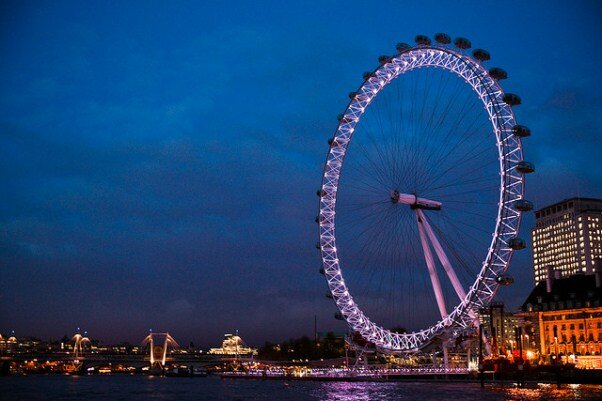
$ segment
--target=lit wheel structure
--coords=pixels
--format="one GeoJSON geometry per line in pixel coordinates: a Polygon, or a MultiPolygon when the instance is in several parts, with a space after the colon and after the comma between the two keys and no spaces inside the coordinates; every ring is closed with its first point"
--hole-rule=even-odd
{"type": "MultiPolygon", "coordinates": [[[[335,134],[330,140],[319,196],[319,244],[322,261],[321,273],[325,275],[329,290],[327,296],[333,299],[339,310],[334,316],[346,321],[351,331],[384,352],[399,353],[420,351],[436,339],[476,327],[478,311],[488,305],[501,285],[511,282],[511,278],[505,275],[514,251],[525,247],[524,241],[518,237],[522,212],[531,210],[533,205],[524,199],[524,175],[534,171],[533,165],[523,160],[521,139],[531,134],[529,129],[516,123],[512,107],[520,104],[520,97],[502,90],[499,81],[507,77],[506,71],[498,68],[486,69],[483,63],[489,59],[489,53],[479,48],[469,55],[470,41],[458,37],[452,45],[448,35],[437,33],[434,44],[426,36],[417,36],[415,46],[399,43],[396,56],[380,56],[378,68],[364,75],[362,86],[349,95],[350,101],[339,121],[335,134]],[[381,280],[381,288],[363,302],[354,291],[370,284],[370,278],[359,279],[352,286],[346,281],[349,271],[367,271],[369,264],[374,276],[380,267],[403,265],[404,255],[419,252],[424,274],[429,280],[438,314],[432,322],[410,333],[396,332],[389,330],[362,307],[379,297],[379,291],[408,294],[387,278],[381,280]],[[460,252],[454,251],[454,238],[445,238],[445,226],[454,227],[473,220],[470,214],[478,215],[479,199],[491,195],[491,211],[479,226],[490,225],[489,235],[482,235],[483,248],[478,250],[478,262],[468,266],[468,282],[457,277],[457,264],[468,264],[460,252]],[[453,76],[479,106],[474,119],[486,128],[473,130],[484,135],[482,140],[470,130],[454,94],[444,103],[445,86],[441,85],[433,100],[423,94],[422,113],[418,112],[416,91],[405,96],[406,87],[421,87],[426,94],[435,82],[443,82],[453,76]],[[338,242],[339,220],[354,214],[354,207],[339,210],[339,206],[356,195],[344,188],[361,185],[370,201],[365,204],[386,208],[389,217],[382,219],[380,209],[371,210],[350,225],[354,227],[373,224],[366,229],[353,228],[348,248],[338,242]],[[362,123],[383,92],[385,98],[396,100],[396,106],[386,103],[385,112],[372,116],[381,135],[362,132],[362,123]],[[400,79],[427,70],[425,85],[410,82],[397,87],[397,93],[387,88],[400,79]],[[474,178],[478,170],[469,166],[471,160],[478,160],[476,149],[484,146],[482,153],[491,157],[483,165],[483,178],[474,178]],[[448,188],[465,186],[466,190],[462,196],[442,192],[446,179],[453,179],[448,188]],[[443,211],[452,210],[453,202],[461,207],[448,218],[441,218],[443,211]],[[468,171],[458,172],[458,161],[468,159],[468,171]],[[371,233],[363,243],[352,243],[367,232],[371,233]],[[442,104],[431,107],[432,113],[424,113],[431,103],[438,101],[442,104]],[[437,124],[440,113],[442,121],[449,121],[449,133],[443,122],[437,124]],[[447,276],[447,280],[439,280],[438,270],[447,276]],[[363,160],[353,165],[354,156],[363,160]],[[457,114],[451,121],[450,110],[457,114]],[[354,153],[350,151],[358,140],[354,153]],[[345,182],[345,174],[352,176],[345,182]],[[475,202],[474,192],[480,197],[475,202]]],[[[403,275],[417,271],[401,266],[400,285],[410,280],[403,275]]],[[[477,109],[474,104],[466,113],[477,109]]],[[[468,235],[470,230],[457,232],[468,235]]],[[[404,324],[402,315],[397,321],[404,324]]]]}

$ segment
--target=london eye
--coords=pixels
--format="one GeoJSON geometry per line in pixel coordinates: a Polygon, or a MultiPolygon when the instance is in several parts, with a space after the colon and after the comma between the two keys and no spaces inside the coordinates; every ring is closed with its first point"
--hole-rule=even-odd
{"type": "Polygon", "coordinates": [[[399,43],[393,56],[379,56],[377,69],[364,73],[361,86],[349,94],[349,101],[331,138],[319,191],[319,213],[317,218],[322,269],[329,288],[327,294],[337,306],[336,317],[346,322],[351,330],[384,352],[399,353],[420,351],[437,339],[476,327],[478,311],[490,303],[500,286],[510,281],[506,273],[514,251],[526,247],[519,233],[522,212],[533,209],[533,205],[524,198],[525,175],[534,171],[534,166],[523,158],[522,140],[530,134],[530,129],[516,122],[513,109],[521,103],[519,96],[502,90],[501,81],[508,77],[503,69],[485,67],[491,55],[484,49],[471,50],[471,41],[439,33],[432,39],[422,35],[416,36],[415,45],[399,43]]]}

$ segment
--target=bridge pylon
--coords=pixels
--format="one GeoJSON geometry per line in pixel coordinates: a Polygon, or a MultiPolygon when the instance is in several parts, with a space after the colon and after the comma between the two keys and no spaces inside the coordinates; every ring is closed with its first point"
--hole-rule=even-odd
{"type": "Polygon", "coordinates": [[[157,367],[162,369],[166,365],[168,348],[171,347],[172,349],[179,348],[178,344],[172,336],[168,332],[164,333],[155,333],[151,332],[142,342],[143,345],[149,344],[149,361],[152,368],[157,367]]]}
{"type": "Polygon", "coordinates": [[[84,335],[88,333],[85,331],[83,336],[79,331],[71,338],[74,342],[73,355],[73,367],[75,371],[79,371],[83,365],[83,361],[84,347],[85,344],[90,342],[89,338],[84,335]]]}

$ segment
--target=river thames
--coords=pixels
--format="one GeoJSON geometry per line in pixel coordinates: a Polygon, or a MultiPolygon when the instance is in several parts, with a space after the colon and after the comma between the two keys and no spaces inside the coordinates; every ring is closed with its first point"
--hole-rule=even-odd
{"type": "Polygon", "coordinates": [[[388,400],[422,400],[426,401],[455,400],[481,401],[498,400],[551,400],[557,401],[572,400],[602,400],[602,385],[563,385],[560,390],[550,384],[534,384],[520,390],[507,383],[505,387],[488,385],[486,389],[481,389],[477,383],[423,382],[321,382],[266,380],[236,380],[213,377],[203,378],[176,378],[137,376],[35,376],[5,377],[0,379],[0,400],[126,400],[130,401],[143,400],[272,400],[286,401],[319,400],[345,401],[350,400],[371,401],[388,400]]]}

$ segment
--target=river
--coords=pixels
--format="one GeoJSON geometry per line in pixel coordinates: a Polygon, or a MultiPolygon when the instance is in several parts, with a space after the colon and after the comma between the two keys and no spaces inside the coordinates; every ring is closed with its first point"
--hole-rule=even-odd
{"type": "Polygon", "coordinates": [[[544,399],[557,401],[572,400],[602,400],[602,385],[563,385],[559,391],[554,385],[533,384],[521,390],[507,383],[503,389],[500,385],[489,385],[483,390],[478,383],[438,382],[322,382],[236,379],[221,379],[217,377],[195,378],[151,377],[138,375],[126,376],[80,376],[32,375],[0,377],[0,399],[25,401],[48,400],[125,400],[129,401],[148,400],[254,400],[287,401],[320,400],[346,401],[350,400],[371,401],[389,400],[427,401],[462,400],[473,401],[506,400],[527,401],[544,399]]]}

